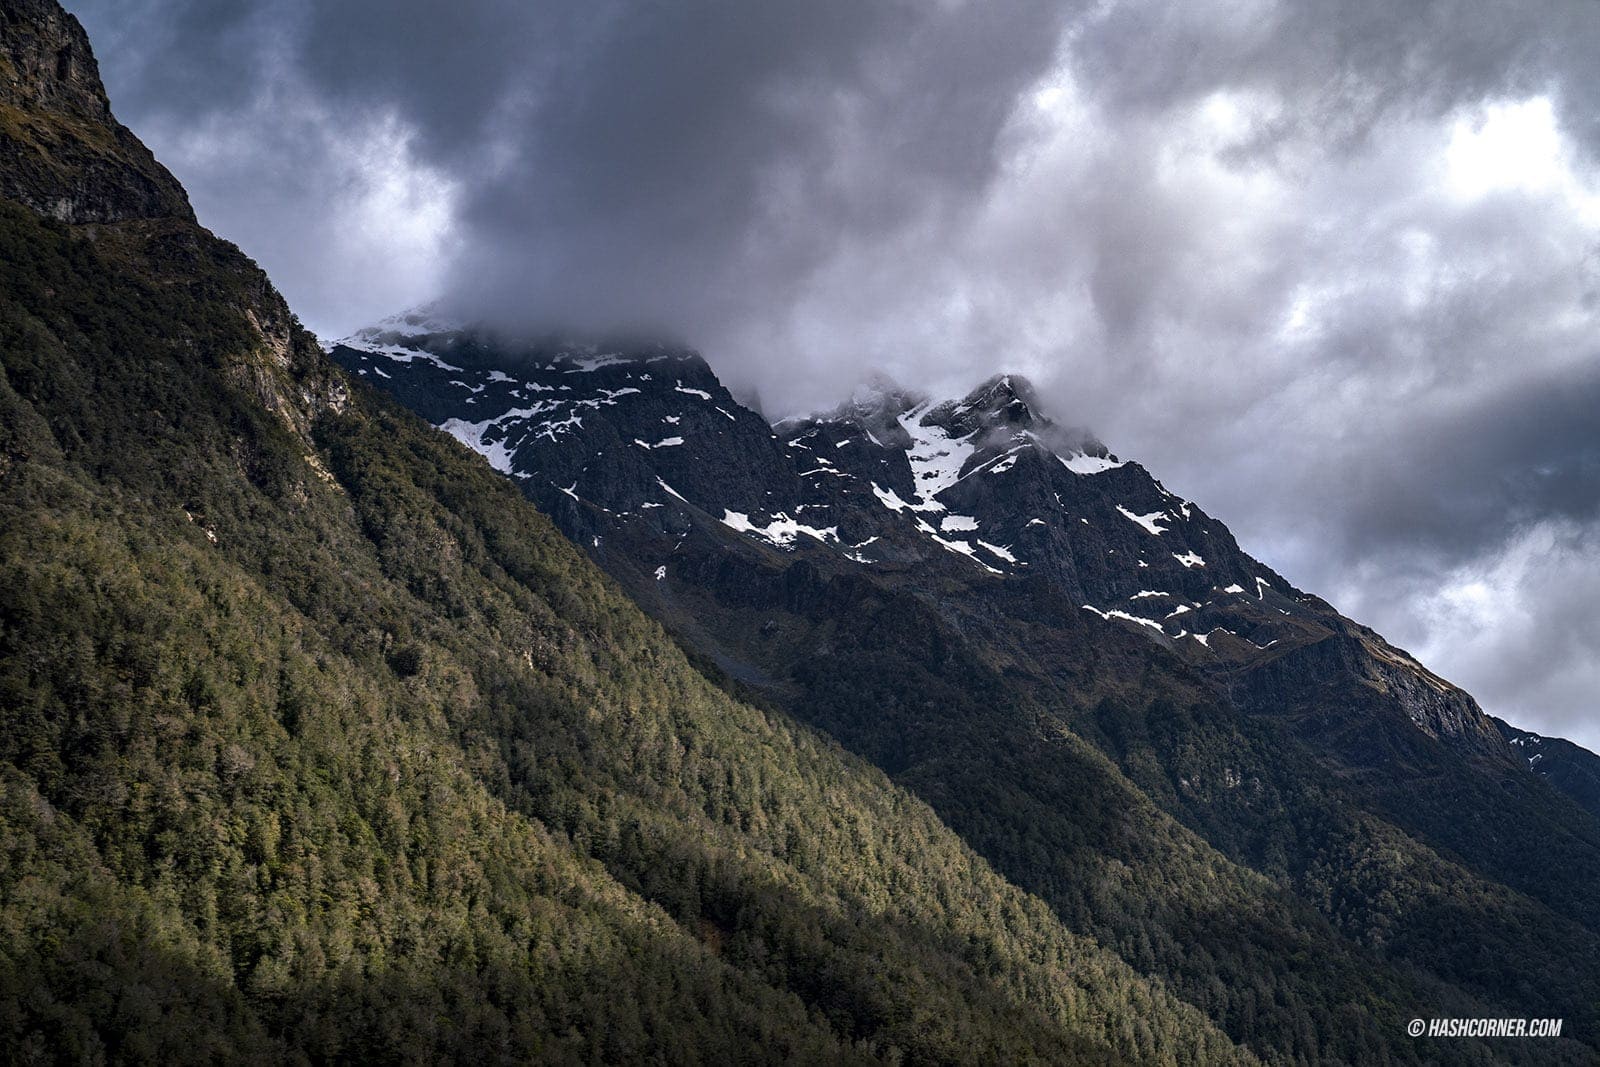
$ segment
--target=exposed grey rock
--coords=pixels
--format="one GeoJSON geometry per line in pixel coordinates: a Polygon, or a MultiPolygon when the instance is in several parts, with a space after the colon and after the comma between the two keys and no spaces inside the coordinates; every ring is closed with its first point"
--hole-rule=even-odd
{"type": "MultiPolygon", "coordinates": [[[[1087,430],[1056,425],[1022,376],[998,374],[961,397],[938,401],[877,375],[831,412],[770,425],[759,414],[739,404],[696,353],[668,346],[514,342],[417,312],[364,331],[334,349],[335,358],[485,454],[642,599],[681,617],[775,605],[819,621],[876,585],[918,595],[952,625],[1062,626],[1102,633],[1102,640],[1151,642],[1223,687],[1242,708],[1290,722],[1353,766],[1382,767],[1393,758],[1392,740],[1412,732],[1509,764],[1511,750],[1472,698],[1242,551],[1226,525],[1168,491],[1138,463],[1122,462],[1087,430]]],[[[727,637],[734,646],[773,631],[764,621],[727,637]]],[[[745,654],[730,645],[717,652],[732,663],[745,654]]]]}
{"type": "Polygon", "coordinates": [[[43,215],[68,223],[118,222],[132,219],[173,217],[195,221],[184,189],[136,137],[114,119],[86,34],[77,19],[49,0],[9,0],[0,7],[0,196],[17,200],[43,215]]]}

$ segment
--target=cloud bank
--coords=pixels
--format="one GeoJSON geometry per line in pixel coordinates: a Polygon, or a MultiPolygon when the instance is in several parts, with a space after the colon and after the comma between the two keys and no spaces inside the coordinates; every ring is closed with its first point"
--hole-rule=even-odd
{"type": "Polygon", "coordinates": [[[1600,5],[1581,0],[1534,5],[1246,0],[1081,3],[820,0],[803,4],[327,0],[79,0],[120,114],[186,182],[201,218],[261,260],[314,329],[333,336],[441,292],[510,323],[647,327],[679,334],[780,412],[830,403],[870,366],[931,387],[958,388],[999,368],[1030,373],[1062,418],[1083,423],[1229,523],[1251,551],[1412,651],[1513,722],[1600,745],[1600,255],[1600,5]]]}

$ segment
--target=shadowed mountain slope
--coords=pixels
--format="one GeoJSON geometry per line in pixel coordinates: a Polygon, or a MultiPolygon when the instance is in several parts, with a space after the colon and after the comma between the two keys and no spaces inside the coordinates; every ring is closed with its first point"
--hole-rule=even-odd
{"type": "Polygon", "coordinates": [[[912,794],[784,713],[731,699],[508,483],[442,435],[328,361],[253,263],[197,226],[108,114],[77,24],[53,4],[7,2],[0,11],[0,53],[8,57],[6,126],[50,133],[7,140],[0,219],[0,1038],[14,1061],[589,1061],[1250,1062],[1204,1015],[1002,879],[912,794]]]}
{"type": "Polygon", "coordinates": [[[878,379],[830,413],[773,425],[738,403],[698,355],[666,345],[515,340],[426,311],[394,317],[331,347],[336,359],[486,457],[691,647],[731,690],[815,723],[913,789],[1009,878],[1046,899],[1062,919],[1174,988],[1257,1053],[1331,1059],[1426,1055],[1388,1015],[1400,1005],[1465,995],[1515,1015],[1558,1010],[1595,1032],[1600,823],[1527,768],[1470,696],[1241,550],[1227,527],[1085,432],[1052,423],[1024,379],[1000,374],[962,396],[939,401],[878,379]]]}

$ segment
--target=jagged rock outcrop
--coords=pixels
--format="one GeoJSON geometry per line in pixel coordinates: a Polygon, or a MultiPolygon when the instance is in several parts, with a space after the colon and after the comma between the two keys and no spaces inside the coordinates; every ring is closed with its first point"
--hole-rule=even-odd
{"type": "MultiPolygon", "coordinates": [[[[1009,614],[1018,627],[1033,628],[1044,613],[1122,629],[1130,639],[1154,642],[1192,668],[1217,679],[1240,706],[1298,724],[1352,766],[1385,768],[1395,760],[1387,738],[1411,731],[1510,764],[1511,751],[1472,698],[1242,551],[1226,525],[1170,492],[1139,464],[1118,458],[1090,432],[1051,421],[1030,382],[1018,375],[995,375],[964,395],[939,401],[876,374],[832,412],[769,424],[736,401],[698,354],[671,348],[517,344],[425,313],[388,320],[333,347],[334,356],[482,453],[616,572],[636,575],[642,598],[704,597],[749,611],[762,593],[791,601],[794,591],[777,576],[804,563],[814,580],[885,583],[926,596],[959,628],[1009,614]]],[[[746,654],[722,648],[726,664],[746,654]]]]}
{"type": "Polygon", "coordinates": [[[49,217],[68,223],[118,222],[133,219],[174,217],[193,222],[194,216],[182,187],[132,133],[115,120],[86,35],[79,21],[50,0],[6,0],[0,7],[0,195],[20,202],[49,217]]]}

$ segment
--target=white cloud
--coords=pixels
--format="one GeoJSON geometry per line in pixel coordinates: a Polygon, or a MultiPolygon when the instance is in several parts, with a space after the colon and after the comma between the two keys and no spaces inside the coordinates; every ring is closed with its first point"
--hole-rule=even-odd
{"type": "Polygon", "coordinates": [[[201,216],[260,259],[314,327],[338,331],[431,294],[461,241],[480,268],[459,285],[661,317],[777,410],[830,405],[872,364],[927,388],[956,390],[1001,368],[1031,374],[1064,419],[1084,423],[1231,525],[1249,550],[1468,683],[1488,707],[1552,731],[1600,661],[1600,634],[1542,611],[1578,585],[1600,511],[1600,429],[1585,399],[1600,399],[1600,85],[1600,8],[1588,0],[1502,6],[1493,18],[1463,18],[1451,1],[1105,0],[1080,6],[742,5],[728,19],[697,19],[692,5],[518,5],[501,1],[180,5],[181,18],[155,20],[134,0],[82,0],[129,54],[150,49],[112,93],[146,108],[127,118],[190,187],[201,216]],[[1519,686],[1495,680],[1484,664],[1528,667],[1540,642],[1567,658],[1519,686]],[[1501,645],[1474,644],[1463,628],[1490,603],[1505,607],[1501,645]],[[1542,553],[1527,548],[1538,529],[1561,532],[1542,553]]]}
{"type": "Polygon", "coordinates": [[[1434,670],[1470,691],[1489,709],[1519,725],[1567,737],[1594,751],[1600,751],[1600,669],[1592,653],[1600,644],[1600,529],[1566,520],[1542,520],[1529,525],[1481,556],[1436,574],[1423,566],[1398,590],[1384,590],[1382,583],[1395,577],[1373,567],[1362,568],[1341,590],[1350,608],[1388,619],[1387,636],[1406,645],[1434,670]]]}
{"type": "Polygon", "coordinates": [[[201,219],[254,256],[273,278],[307,326],[326,338],[338,337],[383,316],[435,297],[444,283],[452,253],[455,181],[448,175],[416,159],[407,127],[392,112],[339,114],[307,94],[279,85],[255,98],[247,111],[211,115],[197,123],[191,120],[149,123],[140,131],[147,144],[183,181],[201,219]]]}
{"type": "Polygon", "coordinates": [[[1571,187],[1576,182],[1570,168],[1570,150],[1559,128],[1550,97],[1543,95],[1524,100],[1489,104],[1453,121],[1445,157],[1447,181],[1451,192],[1462,200],[1474,200],[1495,192],[1510,190],[1538,194],[1571,187]]]}

